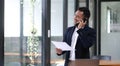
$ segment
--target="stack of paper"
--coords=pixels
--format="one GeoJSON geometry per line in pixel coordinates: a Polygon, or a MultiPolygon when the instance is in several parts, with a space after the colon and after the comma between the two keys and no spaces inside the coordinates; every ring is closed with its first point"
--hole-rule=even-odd
{"type": "Polygon", "coordinates": [[[64,51],[68,51],[73,50],[71,46],[70,46],[65,42],[52,41],[52,42],[55,46],[55,47],[60,49],[64,51]]]}

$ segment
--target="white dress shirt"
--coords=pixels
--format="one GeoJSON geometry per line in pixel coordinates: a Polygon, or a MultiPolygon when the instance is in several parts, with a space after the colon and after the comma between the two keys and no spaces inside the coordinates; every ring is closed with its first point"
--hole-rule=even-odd
{"type": "MultiPolygon", "coordinates": [[[[74,31],[72,36],[71,47],[74,49],[75,49],[76,44],[78,36],[77,30],[78,30],[77,26],[74,31]]],[[[75,50],[72,50],[70,52],[70,56],[69,60],[75,60],[75,50]]]]}

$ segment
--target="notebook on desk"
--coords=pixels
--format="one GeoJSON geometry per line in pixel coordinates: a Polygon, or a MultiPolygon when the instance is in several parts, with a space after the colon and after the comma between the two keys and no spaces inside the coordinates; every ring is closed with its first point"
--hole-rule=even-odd
{"type": "Polygon", "coordinates": [[[74,61],[70,61],[69,66],[99,66],[99,60],[95,59],[78,59],[74,61]]]}

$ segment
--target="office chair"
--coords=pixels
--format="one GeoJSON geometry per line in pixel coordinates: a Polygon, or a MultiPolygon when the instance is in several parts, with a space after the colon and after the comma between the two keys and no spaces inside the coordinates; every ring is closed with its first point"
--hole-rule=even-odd
{"type": "Polygon", "coordinates": [[[111,60],[111,56],[105,55],[98,55],[100,56],[95,56],[91,57],[91,59],[95,59],[104,60],[111,60]]]}

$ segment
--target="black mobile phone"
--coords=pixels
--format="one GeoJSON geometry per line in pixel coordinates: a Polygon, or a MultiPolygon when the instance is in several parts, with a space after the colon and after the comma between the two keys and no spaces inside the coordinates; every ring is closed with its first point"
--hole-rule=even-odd
{"type": "Polygon", "coordinates": [[[76,26],[76,27],[80,24],[78,23],[74,25],[76,26]]]}
{"type": "Polygon", "coordinates": [[[87,18],[83,18],[83,21],[86,22],[87,20],[87,18]]]}

